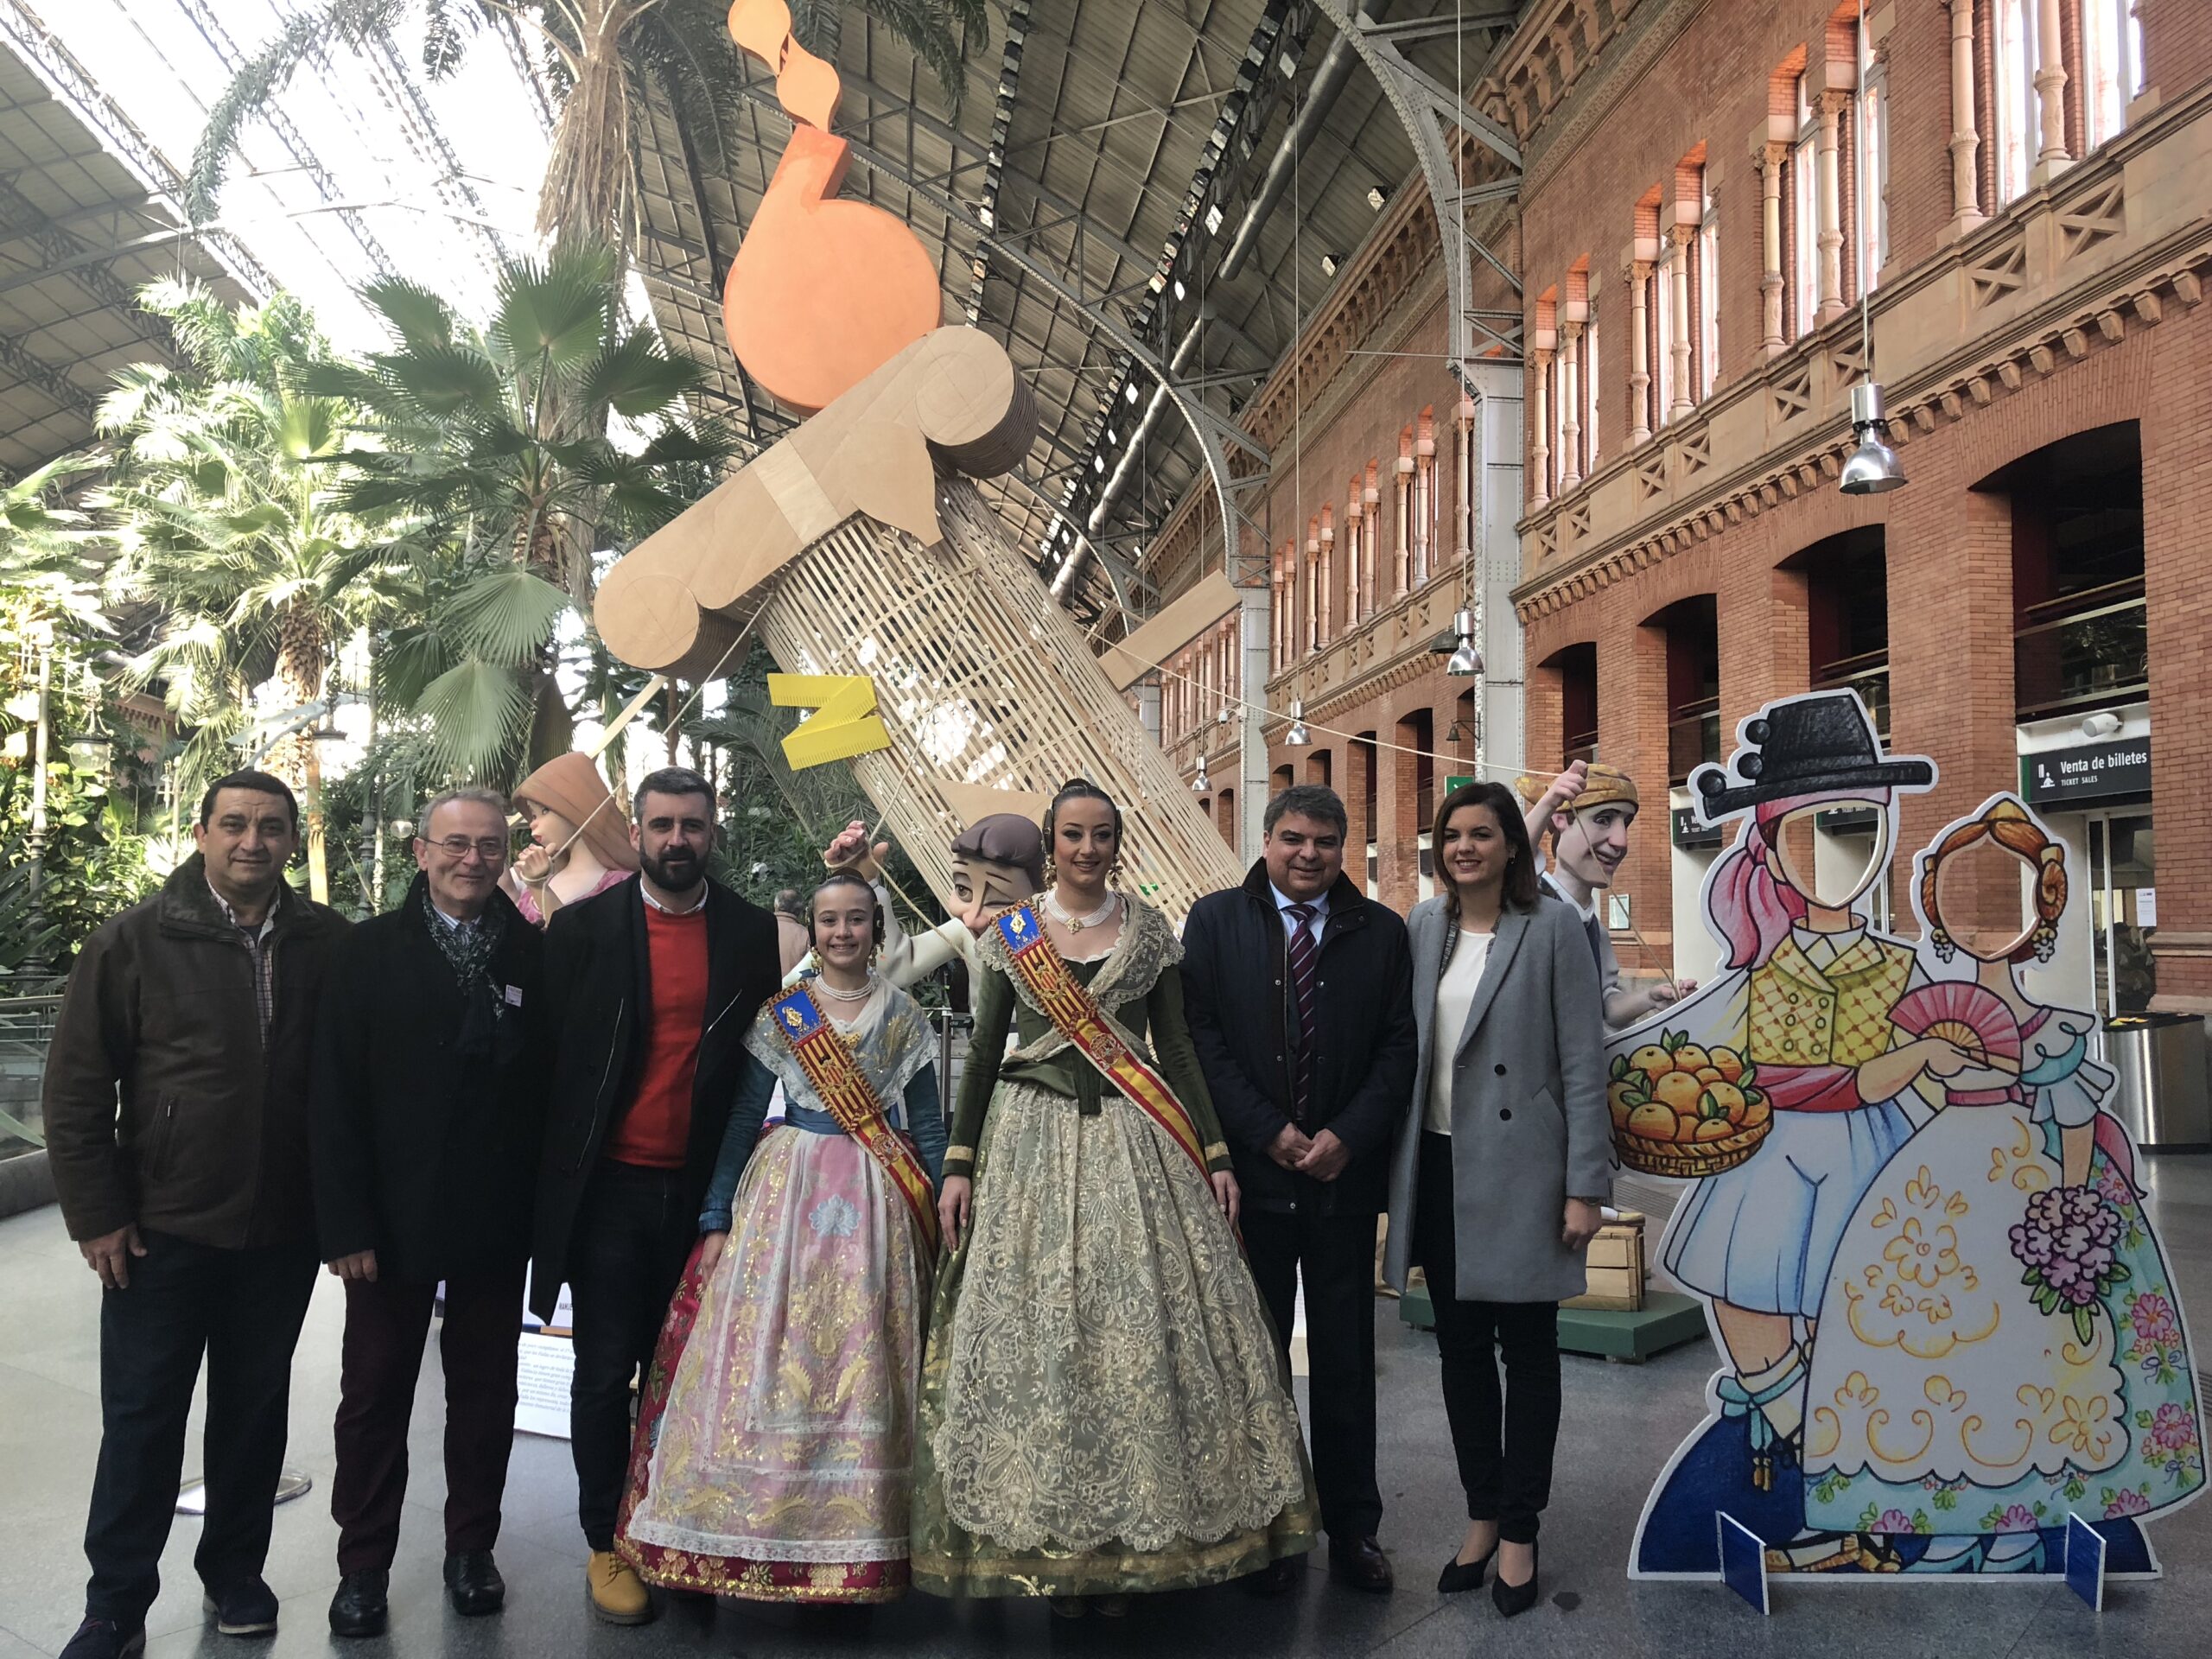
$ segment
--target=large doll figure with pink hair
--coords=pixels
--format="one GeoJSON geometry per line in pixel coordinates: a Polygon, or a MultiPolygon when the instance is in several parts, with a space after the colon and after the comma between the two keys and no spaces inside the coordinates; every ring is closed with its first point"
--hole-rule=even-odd
{"type": "Polygon", "coordinates": [[[1724,945],[1724,972],[1712,983],[1611,1039],[1616,1144],[1623,1161],[1645,1173],[1694,1176],[1662,1241],[1662,1262],[1678,1281],[1703,1298],[1725,1366],[1711,1384],[1710,1415],[1662,1474],[1639,1528],[1631,1572],[1640,1577],[1717,1572],[1714,1513],[1724,1510],[1763,1535],[1778,1567],[1894,1566],[1878,1539],[1807,1529],[1800,1468],[1809,1362],[1832,1262],[1861,1198],[1930,1109],[1923,1098],[1969,1062],[1967,1052],[1937,1034],[1910,1039],[1891,1024],[1898,1001],[1926,982],[1912,946],[1871,925],[1868,899],[1888,874],[1898,794],[1933,786],[1931,760],[1885,756],[1864,703],[1844,690],[1783,699],[1744,722],[1728,766],[1702,766],[1690,778],[1694,809],[1704,823],[1741,823],[1736,842],[1707,878],[1707,924],[1724,945]],[[1874,829],[1872,855],[1843,868],[1842,840],[1821,831],[1839,823],[1874,829]]]}

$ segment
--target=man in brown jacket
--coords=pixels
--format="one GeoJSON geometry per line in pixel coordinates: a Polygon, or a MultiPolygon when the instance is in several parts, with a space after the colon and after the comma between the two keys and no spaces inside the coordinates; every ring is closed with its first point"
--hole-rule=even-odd
{"type": "Polygon", "coordinates": [[[102,1443],[85,1537],[90,1576],[85,1620],[63,1651],[66,1659],[110,1659],[140,1651],[178,1489],[193,1389],[204,1355],[210,1376],[202,1459],[207,1510],[194,1564],[221,1633],[257,1636],[276,1629],[277,1603],[261,1577],[286,1437],[290,1361],[316,1275],[306,1110],[316,1005],[328,953],[347,924],[334,912],[296,896],[283,878],[299,837],[296,802],[280,779],[249,770],[218,780],[202,798],[195,834],[198,849],[155,896],[109,920],[85,944],[72,971],[49,1051],[42,1096],[50,1162],[66,1225],[101,1283],[102,1443]]]}

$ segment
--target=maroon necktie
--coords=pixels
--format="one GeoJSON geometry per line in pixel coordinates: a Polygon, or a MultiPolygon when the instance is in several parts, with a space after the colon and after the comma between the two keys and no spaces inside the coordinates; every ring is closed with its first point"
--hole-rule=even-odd
{"type": "Polygon", "coordinates": [[[1318,911],[1313,905],[1294,904],[1286,910],[1297,924],[1287,944],[1287,958],[1298,1016],[1294,1075],[1295,1117],[1301,1124],[1307,1119],[1310,1103],[1314,1030],[1313,1003],[1318,944],[1311,925],[1318,911]]]}

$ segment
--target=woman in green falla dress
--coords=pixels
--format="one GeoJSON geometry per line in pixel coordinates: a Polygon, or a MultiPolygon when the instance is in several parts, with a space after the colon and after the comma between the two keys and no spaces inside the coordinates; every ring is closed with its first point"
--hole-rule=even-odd
{"type": "Polygon", "coordinates": [[[1046,814],[1047,891],[998,917],[982,935],[974,1036],[961,1084],[938,1203],[948,1257],[938,1274],[919,1408],[913,1507],[913,1583],[941,1595],[1051,1596],[1055,1613],[1123,1612],[1128,1594],[1201,1585],[1244,1574],[1313,1547],[1317,1516],[1295,1411],[1268,1322],[1235,1235],[1237,1185],[1184,1020],[1178,938],[1160,912],[1111,888],[1122,850],[1120,810],[1097,786],[1078,779],[1062,787],[1046,814]]]}

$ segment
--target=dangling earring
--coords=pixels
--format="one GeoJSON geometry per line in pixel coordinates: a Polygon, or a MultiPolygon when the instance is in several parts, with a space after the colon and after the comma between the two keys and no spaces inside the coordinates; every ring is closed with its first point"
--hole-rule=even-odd
{"type": "Polygon", "coordinates": [[[1118,849],[1109,871],[1108,877],[1108,886],[1119,888],[1124,868],[1122,855],[1118,849]]]}
{"type": "Polygon", "coordinates": [[[1057,880],[1057,868],[1055,860],[1048,854],[1044,861],[1041,890],[1049,892],[1055,887],[1057,880]]]}

